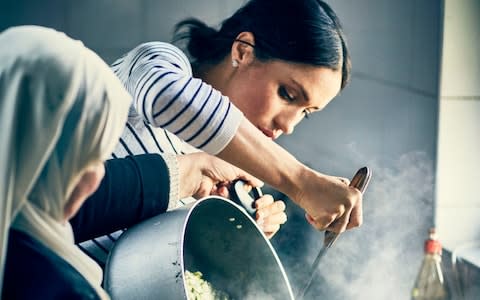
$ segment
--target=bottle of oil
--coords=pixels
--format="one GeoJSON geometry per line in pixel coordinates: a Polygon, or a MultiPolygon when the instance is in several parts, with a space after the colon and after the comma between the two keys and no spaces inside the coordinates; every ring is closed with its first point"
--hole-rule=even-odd
{"type": "Polygon", "coordinates": [[[442,271],[441,260],[442,247],[435,233],[435,229],[431,228],[429,232],[429,238],[425,241],[424,248],[424,256],[423,261],[412,291],[412,300],[448,300],[449,298],[448,288],[444,279],[444,275],[442,271]]]}

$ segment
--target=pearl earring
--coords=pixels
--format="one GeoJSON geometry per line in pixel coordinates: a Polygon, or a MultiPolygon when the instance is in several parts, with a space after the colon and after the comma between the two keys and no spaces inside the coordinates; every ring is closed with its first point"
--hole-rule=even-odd
{"type": "Polygon", "coordinates": [[[236,68],[237,67],[239,66],[239,62],[237,60],[233,59],[232,62],[232,67],[236,68]]]}

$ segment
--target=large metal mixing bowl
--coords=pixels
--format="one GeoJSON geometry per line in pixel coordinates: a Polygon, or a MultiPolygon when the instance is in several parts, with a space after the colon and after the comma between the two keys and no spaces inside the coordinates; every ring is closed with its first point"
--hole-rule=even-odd
{"type": "Polygon", "coordinates": [[[128,229],[119,239],[112,250],[106,265],[104,286],[113,299],[187,299],[184,277],[184,270],[203,272],[203,278],[212,284],[215,288],[226,292],[235,299],[293,299],[292,291],[284,269],[274,249],[254,221],[241,207],[229,200],[219,197],[208,197],[194,203],[193,205],[159,215],[128,229]]]}

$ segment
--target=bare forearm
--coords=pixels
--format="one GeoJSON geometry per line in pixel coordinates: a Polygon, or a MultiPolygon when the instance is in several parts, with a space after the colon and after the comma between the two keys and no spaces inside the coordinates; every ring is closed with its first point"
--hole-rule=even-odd
{"type": "Polygon", "coordinates": [[[227,161],[248,172],[289,196],[296,202],[295,195],[299,194],[299,181],[304,173],[311,170],[296,159],[296,158],[266,136],[248,121],[245,118],[240,125],[236,134],[232,141],[217,155],[227,161]]]}
{"type": "Polygon", "coordinates": [[[318,229],[328,229],[337,232],[344,231],[347,226],[352,228],[361,225],[361,213],[354,215],[351,221],[350,216],[353,209],[361,212],[361,193],[356,189],[348,185],[348,180],[320,173],[307,167],[281,147],[265,136],[247,120],[243,120],[234,137],[226,147],[220,152],[218,156],[252,174],[288,196],[308,214],[311,224],[318,229]]]}

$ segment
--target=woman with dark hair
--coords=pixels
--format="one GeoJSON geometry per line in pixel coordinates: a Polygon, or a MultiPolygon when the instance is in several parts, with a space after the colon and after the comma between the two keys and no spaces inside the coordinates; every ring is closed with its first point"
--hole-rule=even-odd
{"type": "Polygon", "coordinates": [[[175,41],[186,41],[187,56],[176,47],[168,43],[152,42],[140,45],[115,62],[112,68],[134,98],[127,128],[115,153],[121,157],[122,153],[146,151],[142,144],[154,144],[154,128],[166,129],[194,147],[215,155],[245,170],[288,196],[306,211],[308,220],[314,227],[339,232],[361,225],[361,193],[348,185],[348,180],[319,173],[307,167],[273,141],[283,133],[290,134],[301,120],[322,109],[346,86],[350,76],[350,60],[344,35],[337,16],[326,3],[316,0],[251,0],[224,21],[217,31],[198,20],[191,19],[178,23],[175,41]]]}
{"type": "MultiPolygon", "coordinates": [[[[350,76],[350,60],[344,35],[337,16],[327,4],[318,0],[251,0],[223,22],[219,29],[210,28],[199,20],[189,19],[179,23],[176,28],[175,42],[184,42],[186,54],[172,44],[161,42],[151,42],[140,45],[113,63],[112,68],[133,97],[133,105],[129,113],[129,120],[120,142],[114,152],[114,158],[132,154],[170,152],[181,154],[192,151],[183,147],[183,141],[195,148],[217,156],[250,173],[286,195],[305,210],[308,222],[318,229],[340,232],[360,225],[362,221],[361,192],[350,186],[347,179],[320,173],[306,166],[273,141],[282,134],[290,134],[301,120],[322,109],[346,86],[350,76]]],[[[267,233],[275,233],[284,221],[284,205],[282,201],[271,201],[257,212],[257,221],[267,233]]],[[[171,194],[169,208],[178,206],[178,195],[171,194]]]]}
{"type": "Polygon", "coordinates": [[[176,25],[174,41],[187,40],[187,48],[191,61],[194,74],[196,70],[216,66],[232,53],[232,43],[239,42],[254,48],[255,59],[264,63],[274,60],[320,67],[341,71],[341,90],[345,87],[350,79],[351,63],[343,31],[338,18],[331,8],[324,2],[315,0],[301,1],[269,1],[262,0],[258,1],[251,1],[223,22],[219,30],[214,29],[197,19],[187,19],[176,25]],[[239,36],[241,33],[250,33],[246,35],[239,36]]]}

